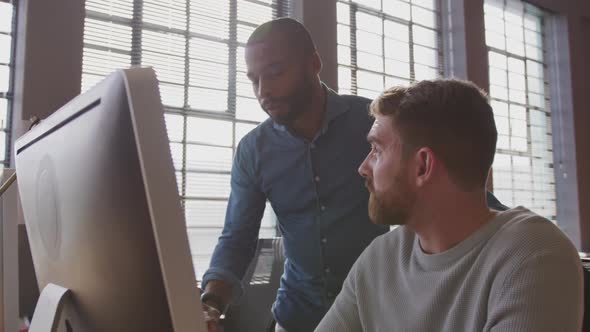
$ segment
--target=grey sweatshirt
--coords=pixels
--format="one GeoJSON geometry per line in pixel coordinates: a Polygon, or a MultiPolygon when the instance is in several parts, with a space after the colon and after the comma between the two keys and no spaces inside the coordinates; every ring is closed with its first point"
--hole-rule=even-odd
{"type": "Polygon", "coordinates": [[[501,213],[457,245],[442,253],[430,255],[423,252],[414,233],[402,226],[375,239],[354,264],[336,301],[315,331],[321,332],[328,331],[471,331],[532,331],[537,332],[580,331],[583,314],[583,280],[580,260],[576,250],[563,233],[551,222],[522,207],[518,207],[501,213]]]}

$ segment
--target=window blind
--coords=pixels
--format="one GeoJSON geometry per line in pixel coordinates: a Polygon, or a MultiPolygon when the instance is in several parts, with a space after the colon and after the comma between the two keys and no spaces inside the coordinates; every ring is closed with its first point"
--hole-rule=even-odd
{"type": "Polygon", "coordinates": [[[406,85],[417,80],[430,79],[442,76],[442,55],[440,21],[440,13],[437,0],[339,0],[337,4],[338,68],[338,76],[339,92],[343,94],[351,94],[374,98],[386,88],[396,85],[406,85]]]}
{"type": "Polygon", "coordinates": [[[0,170],[5,167],[8,167],[10,163],[10,118],[9,114],[12,100],[12,81],[11,83],[13,65],[12,58],[14,32],[14,5],[10,3],[0,2],[0,148],[2,152],[0,155],[0,170]]]}
{"type": "MultiPolygon", "coordinates": [[[[86,90],[113,70],[139,64],[153,66],[160,82],[160,95],[166,111],[165,116],[179,192],[182,198],[195,269],[199,280],[209,263],[210,257],[222,228],[230,189],[230,168],[237,144],[244,135],[267,117],[260,108],[247,78],[244,57],[245,42],[257,25],[274,18],[289,15],[289,0],[86,0],[82,89],[86,90]]],[[[267,203],[259,237],[276,236],[275,216],[267,203]]]]}
{"type": "Polygon", "coordinates": [[[553,167],[553,156],[549,86],[545,57],[543,28],[545,13],[537,7],[515,0],[486,0],[484,4],[486,43],[488,48],[490,87],[490,92],[498,133],[497,151],[493,167],[493,180],[494,192],[503,203],[509,206],[523,205],[552,220],[556,220],[556,201],[555,178],[553,167]]]}

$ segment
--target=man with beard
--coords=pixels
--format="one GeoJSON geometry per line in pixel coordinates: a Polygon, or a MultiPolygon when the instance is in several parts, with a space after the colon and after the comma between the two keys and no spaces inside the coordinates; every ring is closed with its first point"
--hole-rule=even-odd
{"type": "Polygon", "coordinates": [[[564,234],[551,222],[522,207],[500,212],[487,208],[485,187],[494,156],[497,136],[493,113],[485,95],[472,83],[455,80],[422,81],[408,88],[398,87],[387,90],[370,105],[375,121],[368,136],[372,149],[359,169],[370,192],[369,214],[372,221],[380,225],[402,225],[393,231],[376,239],[361,255],[350,271],[339,295],[315,331],[580,331],[582,319],[582,269],[576,250],[564,234]]]}
{"type": "MultiPolygon", "coordinates": [[[[254,254],[263,211],[268,199],[276,213],[283,240],[286,262],[273,310],[277,331],[304,332],[313,331],[336,297],[349,270],[360,254],[373,239],[389,230],[389,226],[372,224],[367,213],[368,194],[363,179],[356,170],[370,148],[365,138],[373,122],[367,111],[370,100],[355,96],[340,96],[323,84],[319,78],[321,61],[311,37],[303,25],[293,19],[283,18],[264,23],[254,31],[247,42],[245,53],[248,75],[261,106],[271,117],[244,137],[237,148],[231,175],[231,193],[228,205],[224,229],[214,252],[209,269],[203,277],[203,302],[223,312],[229,303],[239,297],[242,291],[240,282],[254,254]]],[[[491,196],[497,207],[502,206],[491,196]]]]}

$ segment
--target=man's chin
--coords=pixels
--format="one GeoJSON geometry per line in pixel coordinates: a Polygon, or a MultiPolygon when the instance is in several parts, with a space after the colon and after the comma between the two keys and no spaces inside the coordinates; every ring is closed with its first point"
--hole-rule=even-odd
{"type": "Polygon", "coordinates": [[[288,127],[292,125],[295,121],[297,119],[297,115],[290,112],[282,111],[269,111],[267,112],[274,122],[280,125],[286,126],[288,127]]]}
{"type": "Polygon", "coordinates": [[[384,207],[379,205],[373,198],[370,198],[369,205],[369,217],[371,221],[375,224],[380,225],[387,225],[391,226],[398,225],[405,225],[407,218],[407,213],[402,209],[396,208],[392,209],[388,209],[384,207]]]}

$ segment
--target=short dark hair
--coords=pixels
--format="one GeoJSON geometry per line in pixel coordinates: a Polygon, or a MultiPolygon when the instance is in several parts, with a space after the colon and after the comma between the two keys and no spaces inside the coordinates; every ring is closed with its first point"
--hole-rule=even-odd
{"type": "Polygon", "coordinates": [[[484,92],[471,82],[454,79],[440,79],[428,81],[422,81],[408,87],[393,87],[383,92],[371,105],[371,114],[391,116],[394,129],[399,133],[402,146],[402,152],[405,157],[423,147],[430,147],[445,165],[452,180],[463,190],[469,191],[485,187],[489,171],[493,161],[496,147],[497,133],[492,109],[484,92]]]}
{"type": "Polygon", "coordinates": [[[264,23],[259,26],[253,31],[248,40],[246,45],[251,45],[266,40],[269,36],[277,34],[295,48],[304,52],[304,54],[311,54],[317,50],[309,32],[303,24],[292,18],[279,18],[264,23]]]}

